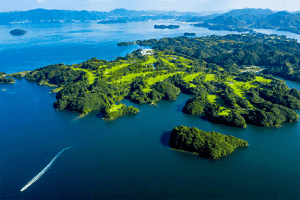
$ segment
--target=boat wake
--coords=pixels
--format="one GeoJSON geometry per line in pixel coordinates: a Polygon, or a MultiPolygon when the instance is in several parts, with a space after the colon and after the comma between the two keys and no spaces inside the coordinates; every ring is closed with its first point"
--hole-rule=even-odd
{"type": "Polygon", "coordinates": [[[46,167],[33,178],[19,191],[23,192],[25,190],[31,185],[39,179],[51,166],[56,159],[66,150],[71,148],[75,148],[73,147],[68,147],[64,149],[59,152],[50,162],[46,167]]]}

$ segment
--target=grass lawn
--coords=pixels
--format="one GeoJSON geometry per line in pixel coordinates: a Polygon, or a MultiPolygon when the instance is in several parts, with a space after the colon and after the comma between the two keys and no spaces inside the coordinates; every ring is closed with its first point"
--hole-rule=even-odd
{"type": "Polygon", "coordinates": [[[87,73],[88,79],[90,85],[94,83],[95,78],[97,78],[95,74],[92,72],[97,72],[95,71],[91,71],[86,69],[78,68],[73,68],[73,67],[71,68],[77,71],[79,70],[83,71],[87,73]]]}
{"type": "Polygon", "coordinates": [[[215,80],[215,75],[213,74],[207,74],[205,80],[206,82],[210,81],[215,80]]]}
{"type": "Polygon", "coordinates": [[[109,69],[107,69],[105,70],[105,74],[110,74],[120,69],[128,66],[129,65],[131,64],[122,64],[117,66],[116,66],[109,69]]]}
{"type": "Polygon", "coordinates": [[[207,99],[212,103],[216,103],[216,99],[219,98],[215,95],[207,95],[207,99]]]}
{"type": "Polygon", "coordinates": [[[185,73],[183,72],[177,72],[175,73],[168,74],[156,76],[155,78],[149,78],[147,81],[147,87],[143,89],[144,92],[148,92],[152,90],[148,87],[160,81],[162,81],[176,74],[185,73]]]}
{"type": "Polygon", "coordinates": [[[149,64],[153,64],[157,61],[156,60],[153,56],[149,56],[149,59],[145,62],[141,64],[144,65],[149,64]]]}
{"type": "Polygon", "coordinates": [[[117,105],[115,104],[110,106],[110,110],[108,111],[112,112],[119,111],[117,110],[121,109],[121,107],[125,104],[121,104],[117,105]]]}
{"type": "Polygon", "coordinates": [[[269,83],[273,80],[269,79],[265,79],[264,77],[260,76],[256,76],[256,79],[253,81],[264,82],[269,83]]]}
{"type": "Polygon", "coordinates": [[[196,73],[188,75],[183,78],[184,80],[184,81],[188,82],[193,80],[198,76],[202,74],[202,72],[198,72],[200,73],[196,73]]]}
{"type": "Polygon", "coordinates": [[[150,74],[153,72],[144,72],[140,73],[137,73],[129,74],[125,76],[122,76],[122,78],[118,80],[112,82],[116,83],[127,82],[132,82],[133,79],[139,76],[144,76],[148,74],[150,74]]]}

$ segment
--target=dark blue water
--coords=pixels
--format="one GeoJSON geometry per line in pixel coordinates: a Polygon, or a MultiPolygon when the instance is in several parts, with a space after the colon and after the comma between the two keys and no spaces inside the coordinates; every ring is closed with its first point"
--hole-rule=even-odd
{"type": "MultiPolygon", "coordinates": [[[[135,104],[125,100],[122,102],[139,108],[141,112],[136,115],[122,117],[114,121],[105,121],[95,112],[77,120],[77,113],[66,111],[55,111],[52,106],[55,99],[55,94],[50,94],[51,88],[42,86],[20,79],[14,84],[0,84],[0,199],[197,199],[298,199],[300,194],[299,185],[300,173],[299,169],[300,159],[300,127],[299,122],[283,124],[282,128],[266,128],[250,126],[244,129],[214,124],[194,116],[184,114],[180,111],[190,96],[181,94],[176,101],[162,101],[156,106],[135,104]],[[217,161],[206,160],[191,154],[172,150],[167,146],[168,132],[178,125],[197,127],[206,131],[214,131],[232,135],[248,141],[251,146],[236,151],[232,154],[217,161]],[[68,146],[73,146],[77,148],[67,150],[55,161],[50,169],[36,182],[23,192],[19,191],[26,183],[43,169],[58,152],[68,146]]],[[[72,63],[85,60],[93,56],[102,59],[112,59],[116,56],[125,55],[137,47],[117,47],[108,44],[115,44],[119,41],[133,41],[140,38],[159,38],[167,36],[179,36],[182,32],[162,32],[152,29],[152,22],[145,22],[135,29],[134,23],[123,25],[72,24],[43,27],[43,25],[27,26],[28,35],[23,38],[12,38],[8,35],[1,34],[0,71],[13,72],[32,69],[56,62],[72,63]],[[20,59],[16,52],[22,49],[23,54],[20,59]],[[36,29],[36,38],[28,34],[36,29]],[[75,50],[79,52],[77,56],[70,58],[75,50]],[[54,54],[56,51],[65,53],[54,54]],[[57,38],[47,40],[52,36],[57,38]],[[103,50],[98,50],[95,45],[103,50]]],[[[289,87],[300,89],[300,84],[286,80],[289,87]]],[[[208,29],[197,29],[199,33],[205,35],[208,29]]],[[[11,29],[15,27],[2,26],[1,31],[11,29]]],[[[195,31],[193,27],[186,26],[186,29],[195,31]]],[[[214,35],[220,32],[209,32],[214,35]]]]}

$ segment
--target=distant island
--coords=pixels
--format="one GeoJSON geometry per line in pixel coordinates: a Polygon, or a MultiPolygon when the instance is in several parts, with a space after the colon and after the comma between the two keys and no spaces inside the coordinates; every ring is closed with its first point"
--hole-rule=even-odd
{"type": "Polygon", "coordinates": [[[160,15],[158,16],[148,16],[130,17],[119,17],[116,19],[111,19],[103,20],[96,22],[99,24],[116,24],[120,23],[137,22],[143,21],[160,20],[165,20],[172,19],[176,18],[176,16],[170,15],[160,15]]]}
{"type": "Polygon", "coordinates": [[[168,25],[170,26],[162,25],[154,25],[154,28],[157,29],[177,29],[181,26],[177,25],[168,25]]]}
{"type": "Polygon", "coordinates": [[[10,31],[10,34],[15,36],[19,36],[23,35],[27,33],[25,30],[17,29],[13,29],[15,30],[10,31]]]}
{"type": "Polygon", "coordinates": [[[171,148],[197,153],[201,157],[209,159],[213,159],[215,160],[228,155],[232,153],[235,149],[239,148],[248,147],[248,142],[229,135],[225,135],[213,131],[209,132],[202,131],[195,127],[192,128],[184,126],[178,126],[173,129],[170,136],[169,144],[171,148]]]}
{"type": "Polygon", "coordinates": [[[186,32],[185,31],[184,36],[196,36],[196,33],[190,33],[186,32]]]}

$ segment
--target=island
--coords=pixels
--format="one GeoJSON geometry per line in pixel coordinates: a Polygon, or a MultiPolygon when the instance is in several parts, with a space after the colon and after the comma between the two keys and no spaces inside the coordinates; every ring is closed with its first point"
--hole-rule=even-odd
{"type": "Polygon", "coordinates": [[[166,38],[120,43],[118,46],[136,44],[147,47],[151,46],[151,53],[147,53],[142,49],[136,50],[124,57],[119,57],[114,60],[110,61],[93,58],[81,63],[72,65],[58,64],[51,65],[34,70],[25,75],[25,79],[44,85],[57,87],[51,91],[57,93],[54,108],[60,110],[64,109],[76,111],[82,116],[93,111],[100,111],[105,119],[113,119],[128,114],[138,114],[138,109],[121,104],[121,100],[126,99],[139,104],[156,104],[162,100],[175,101],[180,93],[192,95],[185,105],[182,111],[187,114],[195,115],[208,120],[213,123],[217,123],[232,126],[246,128],[248,123],[258,126],[278,126],[285,122],[296,122],[299,117],[295,110],[300,110],[300,92],[294,88],[289,89],[283,81],[264,73],[270,69],[280,70],[286,68],[293,70],[293,76],[300,74],[300,62],[297,58],[300,53],[300,45],[297,41],[281,36],[260,34],[255,32],[247,34],[233,34],[222,36],[189,37],[181,36],[173,38],[166,38]]]}
{"type": "Polygon", "coordinates": [[[248,142],[229,135],[225,135],[213,131],[209,132],[203,131],[195,127],[192,128],[184,126],[178,126],[173,129],[171,133],[169,143],[170,147],[174,149],[192,152],[197,153],[201,157],[209,159],[213,159],[215,160],[233,153],[235,149],[239,148],[248,147],[248,142]]]}
{"type": "Polygon", "coordinates": [[[10,30],[10,34],[15,36],[19,36],[23,35],[27,33],[27,31],[19,29],[15,29],[11,31],[10,30]]]}
{"type": "Polygon", "coordinates": [[[157,29],[177,29],[181,27],[178,25],[168,25],[170,26],[164,25],[154,25],[154,28],[157,29]]]}
{"type": "Polygon", "coordinates": [[[196,36],[196,33],[190,33],[186,32],[185,31],[184,36],[196,36]]]}

